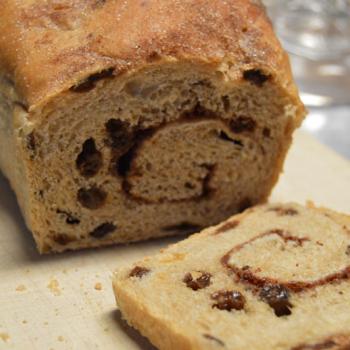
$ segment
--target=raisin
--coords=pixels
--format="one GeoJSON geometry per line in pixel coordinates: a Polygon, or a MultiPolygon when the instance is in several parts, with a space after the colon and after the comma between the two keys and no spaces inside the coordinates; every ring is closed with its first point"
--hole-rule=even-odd
{"type": "Polygon", "coordinates": [[[275,315],[278,317],[291,315],[291,311],[292,305],[289,301],[289,293],[288,289],[281,285],[271,284],[266,284],[261,290],[259,294],[263,301],[269,304],[270,307],[274,309],[275,315]]]}
{"type": "Polygon", "coordinates": [[[244,72],[243,75],[244,80],[250,81],[253,84],[259,87],[262,87],[267,80],[271,77],[265,74],[259,69],[251,69],[244,72]]]}
{"type": "Polygon", "coordinates": [[[213,308],[217,308],[221,310],[225,310],[230,311],[233,309],[237,310],[241,310],[245,308],[244,307],[246,301],[244,296],[238,291],[219,291],[212,294],[211,297],[214,300],[218,302],[212,305],[213,308]]]}
{"type": "Polygon", "coordinates": [[[239,117],[234,119],[230,122],[230,126],[233,132],[237,133],[248,132],[252,132],[254,131],[256,127],[256,123],[252,118],[243,116],[241,116],[239,117]]]}
{"type": "Polygon", "coordinates": [[[105,125],[107,132],[109,136],[109,145],[114,148],[116,148],[122,152],[126,151],[130,146],[132,142],[133,138],[131,133],[129,124],[116,119],[110,119],[105,125]]]}
{"type": "Polygon", "coordinates": [[[94,229],[89,235],[93,237],[99,239],[103,238],[110,233],[112,233],[117,227],[112,223],[103,223],[94,229]]]}
{"type": "Polygon", "coordinates": [[[95,142],[92,137],[84,142],[82,152],[78,156],[76,161],[76,165],[81,175],[85,177],[92,177],[96,175],[102,166],[102,154],[96,148],[95,142]]]}
{"type": "Polygon", "coordinates": [[[91,91],[96,86],[96,82],[103,79],[110,78],[113,76],[114,71],[113,67],[108,69],[102,70],[102,71],[91,75],[86,79],[82,81],[70,88],[71,91],[79,93],[83,93],[91,91]]]}
{"type": "Polygon", "coordinates": [[[117,163],[117,173],[121,176],[123,177],[126,176],[129,171],[131,167],[131,163],[134,157],[134,151],[135,150],[131,149],[129,151],[120,157],[117,163]]]}
{"type": "Polygon", "coordinates": [[[83,188],[79,189],[77,197],[78,201],[80,202],[83,207],[93,210],[97,209],[103,206],[105,203],[107,197],[107,193],[103,191],[103,190],[96,187],[92,187],[88,189],[83,188]]]}
{"type": "Polygon", "coordinates": [[[209,273],[204,272],[200,272],[200,276],[194,279],[191,273],[188,273],[184,276],[183,281],[187,286],[189,288],[190,288],[195,291],[205,288],[210,285],[211,274],[209,273]]]}
{"type": "Polygon", "coordinates": [[[150,269],[144,267],[138,266],[137,266],[133,268],[129,274],[129,277],[135,277],[142,278],[142,277],[150,272],[150,269]]]}

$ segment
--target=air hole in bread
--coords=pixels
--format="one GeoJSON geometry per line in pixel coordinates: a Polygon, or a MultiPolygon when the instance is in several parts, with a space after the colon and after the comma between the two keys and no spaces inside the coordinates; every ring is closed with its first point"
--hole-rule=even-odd
{"type": "Polygon", "coordinates": [[[80,223],[80,220],[72,215],[72,214],[68,212],[63,210],[58,209],[57,208],[56,213],[61,215],[65,217],[65,222],[70,225],[76,225],[80,223]]]}
{"type": "Polygon", "coordinates": [[[36,142],[34,132],[31,132],[31,133],[27,135],[26,139],[27,143],[27,146],[28,150],[33,151],[35,151],[36,147],[36,142]]]}
{"type": "Polygon", "coordinates": [[[211,196],[215,190],[211,185],[211,181],[215,171],[216,167],[216,165],[210,165],[206,164],[201,166],[205,167],[208,171],[208,172],[206,176],[204,177],[203,182],[202,194],[201,194],[200,198],[207,198],[211,196]]]}
{"type": "Polygon", "coordinates": [[[78,83],[70,88],[71,91],[79,93],[83,93],[88,92],[95,88],[97,82],[101,80],[113,77],[114,69],[115,68],[109,68],[97,73],[91,75],[87,78],[78,83]]]}
{"type": "Polygon", "coordinates": [[[240,310],[244,309],[244,308],[246,301],[245,297],[238,291],[226,290],[228,291],[218,291],[212,294],[211,295],[211,299],[215,300],[217,302],[212,305],[213,308],[217,308],[221,310],[231,311],[232,309],[236,310],[240,310]]]}
{"type": "Polygon", "coordinates": [[[164,231],[172,232],[185,233],[191,233],[198,232],[201,228],[201,226],[187,222],[183,222],[176,225],[170,225],[163,228],[164,231]]]}
{"type": "Polygon", "coordinates": [[[195,291],[208,287],[211,283],[210,281],[211,277],[211,274],[206,272],[198,271],[199,272],[187,273],[186,273],[183,279],[183,281],[186,285],[189,289],[190,288],[195,291]]]}
{"type": "Polygon", "coordinates": [[[26,137],[26,146],[29,152],[29,155],[32,160],[35,157],[36,153],[37,141],[34,132],[30,132],[26,137]]]}
{"type": "Polygon", "coordinates": [[[97,187],[93,186],[94,187],[88,188],[89,189],[83,188],[79,189],[77,196],[77,198],[80,204],[84,207],[93,210],[101,208],[105,203],[107,197],[107,193],[101,189],[97,187]]]}
{"type": "Polygon", "coordinates": [[[240,148],[244,147],[243,142],[239,140],[233,138],[229,136],[226,132],[222,131],[219,132],[219,137],[223,140],[234,143],[234,144],[240,148]]]}
{"type": "MultiPolygon", "coordinates": [[[[194,108],[190,111],[186,113],[185,117],[189,117],[189,118],[193,117],[208,118],[212,118],[217,116],[217,113],[209,109],[208,109],[201,104],[199,103],[197,103],[194,108]]],[[[200,83],[196,84],[199,85],[200,83]]]]}
{"type": "Polygon", "coordinates": [[[117,226],[112,223],[106,222],[108,223],[104,223],[95,228],[91,233],[90,231],[90,236],[99,239],[101,239],[105,237],[109,234],[116,230],[117,226]]]}
{"type": "Polygon", "coordinates": [[[266,81],[268,81],[270,77],[269,75],[264,74],[262,70],[258,69],[251,69],[244,72],[243,75],[244,80],[248,81],[255,85],[259,87],[262,87],[266,81]]]}
{"type": "Polygon", "coordinates": [[[225,346],[225,343],[221,340],[220,339],[209,334],[205,333],[204,335],[203,333],[203,337],[210,340],[215,342],[217,344],[221,346],[225,346]]]}
{"type": "Polygon", "coordinates": [[[224,106],[224,110],[227,114],[230,110],[231,108],[230,100],[228,96],[223,96],[222,98],[223,108],[224,106]]]}
{"type": "Polygon", "coordinates": [[[240,116],[240,117],[233,119],[230,123],[230,127],[232,131],[236,133],[249,132],[254,132],[256,128],[256,122],[252,118],[244,116],[240,116]]]}
{"type": "Polygon", "coordinates": [[[271,136],[271,130],[269,128],[265,127],[264,129],[263,127],[263,136],[267,138],[270,138],[271,136]]]}
{"type": "Polygon", "coordinates": [[[101,168],[103,163],[102,156],[101,152],[97,150],[94,139],[90,138],[84,142],[81,153],[78,156],[76,160],[76,165],[81,175],[87,178],[95,176],[101,168]]]}

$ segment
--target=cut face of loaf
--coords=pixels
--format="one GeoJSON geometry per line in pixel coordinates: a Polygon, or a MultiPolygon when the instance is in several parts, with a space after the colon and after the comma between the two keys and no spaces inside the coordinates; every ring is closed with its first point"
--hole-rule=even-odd
{"type": "Polygon", "coordinates": [[[350,217],[324,209],[306,208],[293,203],[265,205],[252,208],[215,227],[210,228],[162,251],[158,256],[146,258],[131,267],[121,269],[116,273],[113,284],[117,302],[124,318],[160,349],[241,349],[267,350],[348,349],[350,345],[350,217]]]}
{"type": "Polygon", "coordinates": [[[50,119],[44,120],[27,135],[27,149],[32,161],[31,187],[35,203],[32,209],[35,224],[33,231],[41,251],[72,249],[128,241],[133,241],[196,230],[214,224],[251,205],[265,200],[277,178],[295,126],[292,104],[276,84],[260,71],[254,72],[258,76],[262,75],[266,81],[258,84],[253,80],[242,77],[236,84],[223,85],[222,76],[213,76],[210,71],[200,71],[191,66],[168,65],[154,71],[148,71],[125,79],[100,81],[98,88],[87,93],[76,86],[69,96],[75,102],[65,104],[63,109],[58,105],[52,112],[50,119]]]}
{"type": "Polygon", "coordinates": [[[0,165],[16,192],[27,223],[33,234],[40,252],[60,252],[65,250],[99,246],[191,232],[216,223],[254,204],[265,201],[278,177],[294,131],[304,117],[304,110],[293,83],[287,58],[274,35],[262,7],[255,1],[205,1],[199,6],[198,1],[178,2],[163,0],[144,3],[138,1],[108,2],[95,6],[86,1],[71,1],[61,8],[33,0],[32,6],[16,9],[11,2],[6,0],[5,11],[0,17],[0,31],[4,33],[0,40],[0,165]],[[18,38],[18,50],[12,50],[4,38],[18,38]],[[84,2],[81,11],[86,16],[74,22],[72,16],[84,2]],[[13,24],[18,22],[26,29],[19,33],[13,24]],[[14,33],[8,33],[12,25],[14,33]]]}

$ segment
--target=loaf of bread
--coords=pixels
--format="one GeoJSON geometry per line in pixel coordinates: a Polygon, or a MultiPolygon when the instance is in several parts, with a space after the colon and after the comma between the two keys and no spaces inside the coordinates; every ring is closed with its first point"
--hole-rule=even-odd
{"type": "Polygon", "coordinates": [[[220,225],[208,229],[164,250],[158,256],[146,258],[129,268],[122,268],[115,276],[114,289],[118,305],[125,319],[160,349],[171,350],[197,349],[272,350],[293,350],[350,349],[350,217],[326,210],[289,203],[257,206],[233,217],[220,225]]]}
{"type": "Polygon", "coordinates": [[[300,125],[305,112],[292,79],[288,58],[275,36],[271,25],[260,2],[251,0],[128,0],[124,1],[100,0],[24,0],[20,1],[2,0],[0,7],[0,167],[16,192],[20,206],[40,252],[59,252],[69,249],[98,246],[194,231],[216,223],[249,206],[266,200],[279,175],[294,129],[300,125]]]}

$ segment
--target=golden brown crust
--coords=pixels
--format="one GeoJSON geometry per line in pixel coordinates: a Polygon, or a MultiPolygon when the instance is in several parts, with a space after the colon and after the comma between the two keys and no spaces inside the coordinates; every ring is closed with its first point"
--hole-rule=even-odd
{"type": "Polygon", "coordinates": [[[292,81],[288,59],[275,36],[271,25],[260,2],[251,0],[231,0],[227,1],[215,0],[129,0],[125,1],[111,0],[72,0],[50,1],[28,0],[17,1],[3,0],[0,6],[0,70],[14,80],[17,89],[23,100],[31,110],[48,102],[51,98],[68,89],[92,74],[111,67],[115,67],[114,75],[134,69],[140,69],[159,60],[189,60],[200,61],[215,65],[227,60],[236,72],[259,66],[275,77],[286,89],[299,105],[296,89],[292,81]]]}

